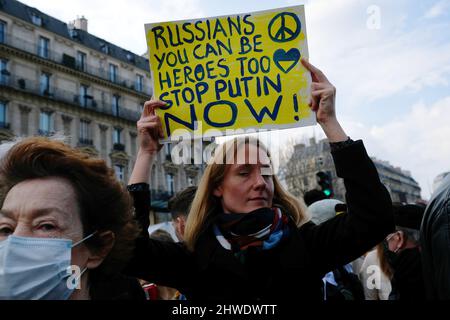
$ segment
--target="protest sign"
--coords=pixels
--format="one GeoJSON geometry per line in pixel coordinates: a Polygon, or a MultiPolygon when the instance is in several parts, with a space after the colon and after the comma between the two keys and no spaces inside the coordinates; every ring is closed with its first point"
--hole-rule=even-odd
{"type": "Polygon", "coordinates": [[[309,72],[301,65],[300,58],[308,58],[308,53],[304,7],[296,6],[265,11],[191,20],[147,24],[145,27],[153,82],[154,97],[167,103],[165,107],[158,109],[157,114],[161,116],[165,138],[178,136],[179,129],[210,135],[219,132],[229,132],[233,129],[282,129],[315,124],[315,117],[308,107],[311,78],[309,72]]]}

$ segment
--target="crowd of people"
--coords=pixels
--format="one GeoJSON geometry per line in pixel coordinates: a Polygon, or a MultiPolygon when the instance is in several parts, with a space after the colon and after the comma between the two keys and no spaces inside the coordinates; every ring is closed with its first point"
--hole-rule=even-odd
{"type": "Polygon", "coordinates": [[[450,298],[450,253],[449,232],[450,176],[445,178],[427,206],[415,204],[393,204],[361,140],[351,140],[338,121],[335,108],[335,88],[319,69],[302,59],[302,63],[313,78],[310,107],[329,141],[337,175],[343,178],[346,190],[345,202],[326,198],[323,194],[312,191],[300,199],[286,191],[274,173],[270,152],[259,140],[247,137],[230,140],[217,148],[198,185],[182,191],[168,202],[177,239],[161,231],[149,235],[150,189],[149,184],[152,164],[161,148],[162,128],[156,109],[165,105],[162,101],[147,101],[138,124],[139,150],[128,186],[125,190],[103,160],[93,158],[58,141],[40,137],[26,138],[2,149],[0,173],[0,299],[107,300],[183,299],[197,301],[244,299],[249,301],[272,300],[413,300],[450,298]],[[243,153],[245,162],[236,161],[243,153]]]}

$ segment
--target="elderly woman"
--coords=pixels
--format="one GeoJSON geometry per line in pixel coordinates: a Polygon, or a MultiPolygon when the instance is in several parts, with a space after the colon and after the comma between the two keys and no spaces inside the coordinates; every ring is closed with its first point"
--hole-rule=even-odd
{"type": "Polygon", "coordinates": [[[139,231],[132,217],[131,202],[127,193],[115,178],[113,173],[101,159],[94,159],[59,142],[41,138],[28,138],[14,145],[2,160],[0,170],[0,291],[0,299],[146,299],[137,280],[121,276],[119,272],[130,255],[134,241],[139,231]]]}
{"type": "MultiPolygon", "coordinates": [[[[184,244],[164,243],[149,239],[148,234],[143,233],[136,243],[136,248],[132,259],[126,270],[130,274],[159,284],[177,288],[190,300],[245,299],[249,300],[274,299],[294,299],[298,301],[314,299],[321,300],[321,280],[324,274],[355,259],[378,243],[393,229],[392,206],[388,192],[381,183],[376,170],[361,141],[353,141],[345,133],[337,120],[335,112],[335,89],[322,72],[303,59],[302,64],[311,72],[313,80],[311,106],[331,145],[333,157],[338,175],[343,178],[346,186],[348,211],[318,225],[308,221],[305,205],[283,189],[276,176],[272,174],[273,170],[268,150],[257,141],[249,139],[236,139],[219,147],[212,162],[206,169],[191,207],[186,227],[184,244]],[[238,153],[245,154],[245,163],[223,160],[236,159],[238,153]],[[184,272],[178,272],[181,265],[184,272]]],[[[162,136],[160,121],[153,111],[163,103],[156,101],[146,102],[143,115],[138,123],[140,139],[140,150],[128,188],[134,197],[137,218],[145,231],[148,224],[148,181],[152,162],[159,149],[158,138],[162,136]]]]}

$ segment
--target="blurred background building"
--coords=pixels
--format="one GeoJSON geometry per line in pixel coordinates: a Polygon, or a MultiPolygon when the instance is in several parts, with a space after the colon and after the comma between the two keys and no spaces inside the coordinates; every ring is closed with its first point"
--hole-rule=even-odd
{"type": "Polygon", "coordinates": [[[386,187],[390,193],[393,202],[414,203],[421,201],[421,189],[418,184],[413,178],[410,171],[404,170],[399,167],[392,166],[389,162],[380,160],[373,157],[371,157],[377,169],[381,181],[386,187]]]}
{"type": "MultiPolygon", "coordinates": [[[[308,146],[304,143],[297,144],[293,147],[293,151],[289,158],[280,166],[280,173],[290,192],[298,197],[302,197],[305,192],[314,189],[322,190],[326,193],[331,192],[331,197],[340,200],[345,201],[345,187],[342,179],[337,177],[328,141],[324,139],[317,142],[315,138],[311,138],[308,146]],[[329,183],[326,181],[329,176],[329,183]]],[[[379,160],[373,157],[371,157],[379,174],[381,182],[384,184],[390,193],[393,202],[414,203],[421,200],[421,190],[418,184],[412,177],[410,172],[391,165],[386,161],[379,160]]]]}

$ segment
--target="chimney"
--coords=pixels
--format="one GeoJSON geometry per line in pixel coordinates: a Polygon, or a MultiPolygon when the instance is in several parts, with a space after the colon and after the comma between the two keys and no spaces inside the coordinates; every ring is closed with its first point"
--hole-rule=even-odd
{"type": "Polygon", "coordinates": [[[79,16],[74,22],[73,20],[73,24],[76,29],[80,29],[84,31],[88,32],[88,20],[83,16],[80,18],[79,16]]]}

